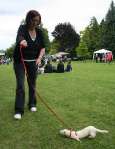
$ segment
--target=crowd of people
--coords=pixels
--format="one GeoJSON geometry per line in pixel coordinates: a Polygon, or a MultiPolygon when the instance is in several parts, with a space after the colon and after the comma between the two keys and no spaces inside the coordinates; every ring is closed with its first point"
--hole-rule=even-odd
{"type": "Polygon", "coordinates": [[[107,63],[108,61],[108,63],[112,62],[113,58],[113,56],[111,52],[107,53],[96,53],[95,58],[96,62],[103,62],[107,63]]]}
{"type": "Polygon", "coordinates": [[[4,64],[8,64],[7,65],[11,62],[11,59],[10,58],[2,57],[0,59],[0,65],[4,64]]]}
{"type": "Polygon", "coordinates": [[[61,73],[68,72],[72,71],[72,68],[71,61],[68,61],[65,67],[63,60],[62,62],[61,58],[58,63],[56,64],[58,65],[53,65],[51,61],[49,60],[48,59],[47,64],[45,64],[40,67],[38,67],[38,73],[54,73],[52,72],[61,73]]]}

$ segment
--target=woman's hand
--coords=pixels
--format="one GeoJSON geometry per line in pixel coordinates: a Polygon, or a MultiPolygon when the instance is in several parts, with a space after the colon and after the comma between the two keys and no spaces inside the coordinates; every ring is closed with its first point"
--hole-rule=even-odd
{"type": "Polygon", "coordinates": [[[41,64],[41,60],[43,56],[45,53],[45,48],[42,48],[39,55],[38,59],[36,61],[36,65],[40,65],[41,64]]]}
{"type": "Polygon", "coordinates": [[[29,46],[27,44],[27,41],[26,40],[22,40],[20,43],[21,46],[25,47],[29,46]]]}
{"type": "Polygon", "coordinates": [[[36,65],[40,65],[41,63],[41,58],[38,58],[36,61],[36,65]]]}

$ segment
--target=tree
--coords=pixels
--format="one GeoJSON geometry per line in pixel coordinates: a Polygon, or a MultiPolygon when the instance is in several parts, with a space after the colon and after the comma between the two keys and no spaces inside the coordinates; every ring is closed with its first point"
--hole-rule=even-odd
{"type": "Polygon", "coordinates": [[[109,50],[113,52],[114,56],[115,54],[115,9],[114,2],[112,1],[109,9],[104,20],[103,18],[101,22],[99,25],[95,17],[92,18],[89,25],[85,28],[85,30],[81,32],[82,36],[81,35],[81,39],[85,44],[86,42],[86,44],[91,55],[93,54],[94,50],[104,48],[109,50]]]}
{"type": "Polygon", "coordinates": [[[102,49],[104,48],[105,50],[107,46],[106,47],[106,43],[105,39],[106,33],[105,28],[106,24],[104,19],[103,18],[99,26],[99,48],[102,49]]]}
{"type": "Polygon", "coordinates": [[[50,51],[51,45],[50,47],[50,42],[47,29],[46,28],[42,28],[44,39],[45,47],[46,53],[49,53],[50,51]]]}
{"type": "Polygon", "coordinates": [[[102,25],[103,25],[102,28],[103,26],[103,31],[101,35],[103,36],[101,36],[102,42],[105,48],[112,51],[114,55],[115,53],[115,8],[114,3],[112,0],[110,7],[110,9],[109,9],[105,18],[105,20],[102,25]]]}
{"type": "Polygon", "coordinates": [[[81,32],[81,38],[82,42],[86,44],[87,47],[90,54],[91,56],[95,50],[96,49],[100,48],[99,47],[99,25],[96,18],[94,17],[92,17],[92,18],[89,25],[85,28],[85,30],[81,32]]]}
{"type": "Polygon", "coordinates": [[[11,47],[7,48],[5,53],[7,57],[8,57],[12,59],[13,55],[13,52],[15,44],[12,44],[11,47]]]}
{"type": "Polygon", "coordinates": [[[55,39],[59,44],[60,45],[58,51],[63,51],[71,53],[71,55],[73,55],[75,51],[75,48],[79,45],[80,37],[76,32],[73,26],[69,23],[59,23],[55,28],[55,29],[52,33],[52,34],[55,39]]]}
{"type": "Polygon", "coordinates": [[[51,43],[51,47],[50,54],[54,54],[58,52],[57,49],[61,48],[60,47],[59,43],[54,39],[53,40],[51,43]]]}
{"type": "Polygon", "coordinates": [[[81,40],[79,45],[76,49],[77,53],[78,56],[85,57],[89,56],[88,48],[87,47],[86,43],[81,40]]]}

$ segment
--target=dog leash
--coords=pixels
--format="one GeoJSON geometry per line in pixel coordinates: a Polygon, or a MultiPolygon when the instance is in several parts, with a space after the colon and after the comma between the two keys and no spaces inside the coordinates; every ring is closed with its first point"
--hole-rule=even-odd
{"type": "Polygon", "coordinates": [[[65,122],[53,109],[49,106],[50,105],[46,103],[48,102],[44,102],[46,101],[41,97],[36,88],[34,88],[29,78],[27,71],[26,65],[25,65],[23,56],[22,49],[24,46],[21,45],[20,47],[20,51],[21,59],[25,72],[26,76],[28,79],[31,85],[34,90],[37,97],[46,107],[56,118],[62,125],[63,123],[63,126],[66,126],[70,131],[70,135],[71,137],[71,133],[73,129],[70,127],[69,126],[66,122],[65,124],[65,122]]]}

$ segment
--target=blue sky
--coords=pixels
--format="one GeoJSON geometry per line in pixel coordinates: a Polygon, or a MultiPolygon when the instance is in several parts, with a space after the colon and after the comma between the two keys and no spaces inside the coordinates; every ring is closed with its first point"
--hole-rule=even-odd
{"type": "Polygon", "coordinates": [[[16,34],[18,28],[22,19],[24,19],[27,12],[32,9],[35,9],[39,11],[42,17],[42,20],[44,27],[48,28],[50,39],[52,39],[51,33],[54,29],[57,24],[59,23],[70,22],[75,28],[78,34],[80,30],[84,30],[87,25],[89,25],[90,19],[94,16],[96,17],[99,23],[105,16],[110,6],[111,2],[111,0],[62,0],[0,0],[0,50],[4,48],[4,50],[9,47],[15,42],[16,34]]]}

